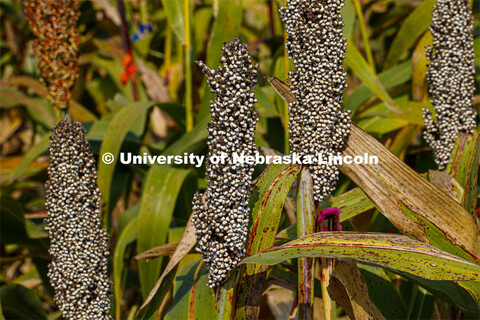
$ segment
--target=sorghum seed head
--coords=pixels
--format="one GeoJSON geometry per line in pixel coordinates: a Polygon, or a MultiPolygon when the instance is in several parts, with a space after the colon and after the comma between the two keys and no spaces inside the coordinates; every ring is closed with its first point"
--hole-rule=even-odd
{"type": "Polygon", "coordinates": [[[79,31],[76,26],[79,16],[79,0],[23,0],[25,14],[30,28],[33,32],[36,38],[33,42],[33,48],[37,63],[40,70],[42,78],[46,84],[48,92],[48,98],[54,107],[63,109],[68,107],[68,103],[71,97],[70,88],[73,85],[79,74],[78,57],[78,51],[80,40],[80,36],[79,31]]]}
{"type": "MultiPolygon", "coordinates": [[[[289,73],[290,89],[296,98],[289,106],[289,115],[290,145],[291,151],[302,156],[322,154],[324,157],[340,155],[346,145],[350,131],[350,110],[342,111],[343,93],[346,86],[346,75],[342,63],[345,56],[346,40],[342,39],[343,31],[343,25],[340,10],[343,5],[343,0],[320,1],[308,0],[287,0],[287,7],[280,8],[280,13],[288,34],[286,47],[289,57],[293,59],[295,70],[289,73]]],[[[327,164],[311,165],[314,187],[314,196],[316,200],[322,201],[335,189],[335,185],[338,178],[338,166],[327,164]]]]}
{"type": "Polygon", "coordinates": [[[423,135],[432,148],[436,162],[440,170],[444,170],[450,159],[450,155],[459,132],[474,133],[476,113],[472,107],[473,103],[475,66],[474,61],[473,34],[473,19],[468,0],[438,0],[433,10],[432,22],[430,27],[433,37],[433,47],[427,47],[427,57],[431,60],[427,76],[429,84],[429,90],[432,96],[432,104],[436,112],[436,123],[433,119],[430,111],[424,110],[425,131],[423,135]]]}
{"type": "Polygon", "coordinates": [[[84,136],[85,131],[81,123],[68,119],[64,119],[53,128],[50,146],[50,154],[51,160],[48,170],[49,179],[46,184],[46,207],[48,214],[46,222],[51,244],[49,251],[52,258],[48,274],[51,284],[55,291],[54,301],[62,312],[65,319],[111,319],[108,315],[110,307],[110,282],[107,275],[108,235],[102,227],[99,219],[101,195],[96,183],[97,176],[95,166],[95,161],[89,149],[89,145],[84,136]]]}
{"type": "Polygon", "coordinates": [[[210,104],[211,120],[208,126],[209,137],[208,141],[209,153],[206,164],[207,188],[203,195],[196,194],[193,200],[193,221],[195,225],[198,244],[196,249],[202,253],[204,261],[209,269],[209,287],[218,287],[226,278],[228,273],[244,257],[248,220],[248,203],[251,191],[253,165],[233,163],[233,153],[243,154],[247,156],[253,156],[258,151],[254,141],[254,135],[258,114],[254,109],[254,105],[257,101],[252,91],[256,83],[257,71],[257,66],[253,66],[246,44],[241,44],[238,38],[231,42],[225,43],[222,52],[221,64],[217,70],[210,70],[201,60],[197,63],[208,80],[210,89],[217,97],[210,104]],[[219,156],[223,153],[227,155],[225,163],[214,164],[210,160],[210,156],[219,156]]]}

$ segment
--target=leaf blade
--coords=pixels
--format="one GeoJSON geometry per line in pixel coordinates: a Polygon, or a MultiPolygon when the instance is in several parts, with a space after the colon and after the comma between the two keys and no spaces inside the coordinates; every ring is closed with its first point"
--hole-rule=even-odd
{"type": "Polygon", "coordinates": [[[348,45],[348,49],[345,55],[345,61],[347,65],[348,65],[367,87],[383,101],[389,109],[397,113],[401,113],[398,107],[383,86],[376,75],[368,64],[363,57],[354,44],[349,41],[348,45]]]}
{"type": "Polygon", "coordinates": [[[388,69],[400,60],[401,56],[409,49],[413,46],[416,41],[428,28],[430,24],[433,8],[436,1],[432,0],[425,0],[405,19],[390,47],[385,63],[385,69],[388,69]]]}
{"type": "Polygon", "coordinates": [[[98,168],[98,176],[97,181],[99,189],[101,190],[106,208],[109,209],[110,190],[116,163],[118,162],[118,155],[121,147],[121,143],[127,134],[130,128],[134,123],[136,119],[149,109],[154,104],[150,102],[136,102],[122,108],[119,112],[115,114],[111,121],[110,121],[100,149],[100,158],[106,153],[111,153],[114,157],[113,162],[109,164],[99,161],[98,168]]]}
{"type": "Polygon", "coordinates": [[[480,280],[480,266],[440,250],[434,247],[401,235],[374,233],[346,232],[322,232],[294,240],[282,246],[268,249],[246,258],[240,263],[245,264],[259,263],[266,264],[275,264],[288,259],[303,257],[343,258],[349,258],[412,274],[426,279],[437,280],[474,281],[480,280]]]}
{"type": "MultiPolygon", "coordinates": [[[[300,171],[296,165],[269,165],[256,182],[250,201],[251,213],[249,231],[249,240],[247,246],[247,256],[270,247],[273,245],[277,231],[285,199],[290,188],[300,171]]],[[[261,295],[265,281],[265,277],[266,269],[260,265],[248,265],[243,272],[243,280],[237,293],[236,299],[237,303],[236,314],[236,318],[251,317],[255,317],[258,315],[261,295]]]]}
{"type": "Polygon", "coordinates": [[[121,313],[121,307],[123,292],[123,288],[124,276],[123,271],[124,267],[124,263],[123,263],[125,251],[128,245],[135,241],[137,234],[137,217],[128,223],[122,231],[118,239],[117,243],[115,247],[113,258],[113,288],[115,300],[115,314],[117,319],[120,319],[121,313]]]}
{"type": "MultiPolygon", "coordinates": [[[[142,196],[137,226],[137,252],[143,252],[156,246],[166,243],[168,231],[175,207],[177,197],[183,184],[189,175],[194,172],[190,170],[180,169],[158,165],[153,165],[146,178],[142,196]]],[[[143,297],[147,297],[159,275],[163,257],[160,257],[154,261],[147,262],[142,260],[138,261],[140,284],[143,297]]]]}

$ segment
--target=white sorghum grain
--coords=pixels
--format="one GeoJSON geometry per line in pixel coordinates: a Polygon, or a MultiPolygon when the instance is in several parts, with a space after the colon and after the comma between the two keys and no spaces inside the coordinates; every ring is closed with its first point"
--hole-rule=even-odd
{"type": "Polygon", "coordinates": [[[436,112],[436,123],[433,119],[430,111],[424,110],[425,131],[423,135],[432,148],[436,162],[440,170],[444,170],[449,161],[451,152],[459,132],[474,133],[476,113],[472,107],[473,103],[475,66],[474,61],[473,36],[473,17],[467,0],[438,0],[434,7],[432,21],[430,29],[433,36],[433,47],[427,47],[427,56],[430,62],[427,78],[429,83],[429,90],[432,96],[432,104],[436,112]]]}
{"type": "Polygon", "coordinates": [[[50,242],[49,252],[52,258],[48,274],[51,284],[55,291],[54,301],[62,312],[65,319],[111,319],[108,315],[110,307],[110,282],[107,274],[108,238],[107,232],[101,228],[101,223],[99,218],[101,195],[96,182],[97,177],[94,159],[89,149],[89,145],[84,136],[85,131],[81,123],[68,119],[64,119],[53,128],[50,146],[50,156],[51,160],[48,170],[49,179],[46,184],[46,207],[49,215],[46,221],[50,242]]]}
{"type": "MultiPolygon", "coordinates": [[[[342,38],[342,30],[343,24],[340,12],[344,0],[315,1],[311,0],[287,0],[287,7],[280,8],[280,13],[288,35],[286,46],[289,57],[294,61],[295,71],[289,72],[290,88],[296,99],[289,106],[290,151],[302,156],[322,154],[324,159],[329,156],[339,156],[345,147],[350,131],[350,110],[341,111],[343,95],[346,85],[346,75],[342,63],[345,56],[346,40],[342,38]]],[[[335,185],[338,178],[338,166],[327,164],[316,164],[311,166],[314,185],[314,195],[316,200],[322,201],[335,189],[335,185]]]]}
{"type": "Polygon", "coordinates": [[[202,62],[197,62],[208,81],[211,90],[216,96],[210,105],[211,121],[208,126],[208,142],[209,152],[206,164],[206,173],[208,185],[204,195],[196,194],[193,201],[193,219],[196,229],[196,234],[198,242],[197,249],[203,256],[204,261],[209,268],[209,287],[218,287],[226,278],[228,273],[245,256],[245,244],[247,232],[249,206],[248,203],[251,191],[253,165],[232,162],[232,153],[244,154],[246,156],[252,156],[258,151],[254,141],[254,135],[258,114],[253,107],[257,101],[252,90],[256,84],[257,70],[258,66],[253,66],[246,44],[241,44],[237,37],[233,42],[225,43],[222,52],[221,65],[215,70],[211,70],[202,62]],[[208,159],[213,156],[220,156],[224,152],[227,156],[225,164],[214,164],[208,159]]]}

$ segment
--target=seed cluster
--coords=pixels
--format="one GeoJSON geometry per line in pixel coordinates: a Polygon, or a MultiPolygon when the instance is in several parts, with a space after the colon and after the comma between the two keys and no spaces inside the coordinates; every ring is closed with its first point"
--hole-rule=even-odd
{"type": "Polygon", "coordinates": [[[217,70],[211,70],[202,62],[197,62],[208,81],[212,93],[216,95],[215,101],[211,101],[210,109],[211,115],[211,121],[208,126],[208,141],[209,153],[206,164],[206,173],[208,185],[204,195],[196,194],[193,201],[193,219],[196,229],[196,234],[198,242],[197,249],[203,256],[204,261],[209,269],[209,287],[218,287],[226,278],[228,273],[244,257],[248,222],[248,203],[251,191],[253,165],[233,163],[232,158],[234,152],[248,156],[253,156],[258,151],[254,141],[254,133],[259,113],[253,109],[254,105],[257,101],[252,90],[256,84],[257,70],[258,66],[253,66],[246,44],[241,44],[238,38],[231,42],[223,44],[221,64],[217,70]],[[214,156],[221,156],[223,152],[227,157],[225,163],[214,164],[210,159],[214,156]]]}
{"type": "Polygon", "coordinates": [[[79,16],[79,0],[24,0],[24,12],[30,28],[33,32],[36,38],[33,42],[33,48],[37,63],[41,72],[41,76],[45,82],[48,90],[48,98],[54,107],[63,109],[68,107],[68,103],[71,97],[70,87],[73,85],[79,74],[78,57],[78,49],[80,41],[79,31],[76,26],[79,16]]]}
{"type": "MultiPolygon", "coordinates": [[[[287,7],[280,8],[280,13],[288,35],[286,45],[287,52],[292,59],[296,70],[289,73],[291,85],[290,90],[295,96],[295,100],[289,105],[289,123],[291,152],[297,153],[301,156],[322,154],[325,159],[330,155],[339,156],[346,145],[350,131],[350,110],[341,111],[343,95],[346,85],[346,74],[342,65],[345,56],[346,40],[342,39],[343,31],[343,24],[340,11],[344,0],[287,0],[287,7]]],[[[338,166],[327,164],[316,164],[311,166],[314,185],[314,196],[316,200],[322,201],[335,189],[335,185],[338,178],[338,166]]]]}
{"type": "Polygon", "coordinates": [[[102,228],[99,220],[101,195],[96,183],[97,177],[94,158],[89,151],[89,145],[84,136],[85,131],[81,123],[68,119],[60,121],[53,129],[50,146],[50,153],[51,161],[48,171],[49,179],[46,184],[46,207],[49,215],[46,222],[51,244],[49,252],[52,257],[48,275],[55,292],[54,301],[62,312],[65,319],[111,319],[108,315],[110,307],[110,282],[107,275],[108,233],[102,228]]]}
{"type": "Polygon", "coordinates": [[[433,36],[433,47],[427,47],[427,56],[430,62],[427,78],[429,82],[429,89],[432,96],[432,103],[436,112],[436,124],[429,110],[424,110],[425,131],[423,136],[433,149],[435,160],[440,170],[444,170],[449,161],[450,155],[459,132],[474,133],[476,113],[472,107],[473,103],[475,66],[474,61],[473,34],[473,20],[468,0],[437,0],[437,4],[434,6],[432,23],[430,29],[433,36]]]}

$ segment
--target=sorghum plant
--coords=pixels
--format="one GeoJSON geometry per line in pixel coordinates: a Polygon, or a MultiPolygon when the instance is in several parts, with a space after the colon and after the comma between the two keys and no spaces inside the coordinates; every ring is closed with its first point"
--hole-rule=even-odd
{"type": "Polygon", "coordinates": [[[46,207],[48,212],[47,227],[51,243],[49,252],[52,257],[48,275],[55,292],[54,300],[66,319],[109,319],[108,313],[110,308],[109,294],[110,282],[107,275],[108,237],[107,231],[101,228],[101,223],[99,218],[101,195],[96,183],[97,177],[94,158],[89,149],[89,145],[84,136],[85,131],[81,123],[69,119],[65,119],[58,123],[53,130],[49,149],[51,161],[48,171],[49,179],[46,184],[46,207]]]}
{"type": "MultiPolygon", "coordinates": [[[[345,54],[346,40],[342,38],[342,29],[343,25],[340,10],[344,2],[340,0],[330,1],[307,1],[287,0],[287,7],[280,8],[280,13],[288,36],[286,46],[289,57],[293,59],[295,70],[288,73],[291,84],[290,90],[295,95],[295,99],[289,107],[290,118],[289,122],[291,151],[302,156],[315,156],[320,153],[323,157],[340,155],[346,144],[350,130],[350,110],[341,111],[344,89],[346,85],[346,74],[342,65],[345,54]]],[[[314,183],[315,200],[322,201],[335,189],[335,185],[338,178],[338,166],[318,163],[311,166],[314,183]]]]}
{"type": "Polygon", "coordinates": [[[432,21],[430,29],[433,36],[433,47],[427,47],[427,56],[430,61],[428,73],[429,89],[432,96],[432,103],[436,112],[436,123],[433,119],[430,111],[424,110],[425,131],[424,135],[426,140],[432,147],[436,162],[440,170],[444,170],[449,161],[450,155],[459,132],[474,133],[476,113],[472,107],[473,103],[475,66],[474,61],[473,34],[473,20],[468,0],[438,0],[434,7],[432,21]]]}
{"type": "Polygon", "coordinates": [[[238,38],[231,42],[225,44],[222,51],[221,66],[215,70],[210,69],[202,62],[197,62],[208,81],[211,90],[216,96],[215,101],[211,102],[210,110],[212,118],[208,126],[208,141],[209,153],[206,164],[206,173],[208,185],[204,195],[196,194],[193,202],[194,220],[198,243],[197,250],[202,253],[205,262],[209,269],[209,286],[218,287],[226,277],[228,272],[244,257],[248,220],[248,203],[251,191],[253,165],[233,163],[232,158],[233,153],[243,154],[250,157],[258,151],[254,141],[254,133],[259,113],[252,108],[257,101],[252,90],[256,84],[257,66],[253,66],[246,44],[241,44],[238,38]],[[226,154],[225,163],[214,163],[210,161],[211,157],[220,157],[226,154]]]}
{"type": "Polygon", "coordinates": [[[33,48],[37,63],[41,72],[41,76],[45,82],[48,90],[48,98],[55,108],[64,109],[68,107],[68,102],[71,97],[70,87],[73,85],[79,74],[78,57],[78,51],[80,40],[80,36],[79,31],[76,26],[79,16],[78,6],[80,5],[78,0],[24,0],[24,11],[30,27],[36,37],[33,43],[33,48]]]}

